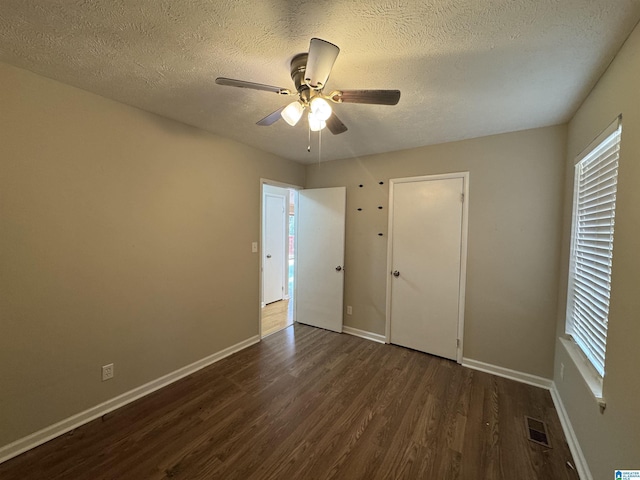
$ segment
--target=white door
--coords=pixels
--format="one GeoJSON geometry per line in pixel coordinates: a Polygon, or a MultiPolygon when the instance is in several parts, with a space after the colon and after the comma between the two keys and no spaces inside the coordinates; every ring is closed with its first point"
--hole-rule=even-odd
{"type": "Polygon", "coordinates": [[[423,177],[419,180],[405,179],[391,181],[390,244],[390,342],[446,358],[456,360],[458,356],[459,327],[462,321],[463,255],[466,259],[466,242],[463,246],[463,210],[466,173],[453,178],[446,176],[423,177]]]}
{"type": "Polygon", "coordinates": [[[285,230],[286,200],[284,196],[269,194],[265,194],[264,199],[264,223],[263,274],[263,301],[265,305],[280,300],[284,299],[285,271],[285,253],[286,245],[285,230]]]}
{"type": "Polygon", "coordinates": [[[296,290],[296,320],[302,323],[342,333],[343,313],[344,255],[346,187],[329,188],[301,190],[298,194],[298,212],[296,290]]]}

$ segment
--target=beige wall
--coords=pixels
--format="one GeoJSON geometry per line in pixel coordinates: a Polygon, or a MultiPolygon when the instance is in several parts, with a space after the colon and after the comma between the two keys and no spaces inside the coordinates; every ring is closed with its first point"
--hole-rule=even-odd
{"type": "Polygon", "coordinates": [[[595,401],[561,343],[557,341],[554,379],[594,478],[598,479],[613,478],[614,469],[640,469],[640,230],[640,26],[636,28],[604,75],[568,125],[568,151],[566,167],[565,204],[557,331],[559,336],[564,333],[568,261],[570,240],[574,158],[604,129],[619,115],[623,115],[621,149],[616,210],[612,280],[604,385],[604,395],[607,405],[605,412],[601,414],[595,401]],[[559,376],[561,363],[565,366],[564,379],[559,376]]]}
{"type": "Polygon", "coordinates": [[[258,334],[259,293],[258,254],[251,254],[251,241],[259,241],[260,177],[296,184],[304,183],[304,167],[257,150],[0,63],[0,431],[1,446],[246,339],[258,334]],[[100,366],[114,361],[115,379],[101,383],[100,366]]]}
{"type": "Polygon", "coordinates": [[[494,136],[360,158],[336,161],[307,167],[307,187],[347,185],[345,305],[353,305],[353,314],[345,317],[345,325],[380,334],[385,333],[385,307],[387,244],[388,180],[395,178],[463,171],[470,171],[469,226],[464,345],[464,357],[548,378],[552,375],[558,284],[558,273],[566,130],[564,125],[494,136]]]}

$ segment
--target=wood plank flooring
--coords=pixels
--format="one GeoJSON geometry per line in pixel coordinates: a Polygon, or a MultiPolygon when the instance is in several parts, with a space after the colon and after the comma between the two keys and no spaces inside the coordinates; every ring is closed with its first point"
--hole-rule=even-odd
{"type": "Polygon", "coordinates": [[[283,329],[293,324],[293,317],[292,306],[293,302],[289,299],[286,299],[271,303],[262,308],[261,318],[262,324],[262,336],[264,337],[283,329]]]}
{"type": "Polygon", "coordinates": [[[576,480],[578,476],[564,464],[572,460],[548,391],[462,367],[453,362],[406,349],[296,324],[242,351],[150,395],[0,465],[1,480],[56,479],[90,480],[199,479],[355,479],[576,480]],[[553,448],[549,449],[525,439],[524,414],[547,422],[553,448]]]}

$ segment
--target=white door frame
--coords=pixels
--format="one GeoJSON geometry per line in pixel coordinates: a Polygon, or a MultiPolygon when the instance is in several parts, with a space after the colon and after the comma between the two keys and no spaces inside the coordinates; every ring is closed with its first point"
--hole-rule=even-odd
{"type": "Polygon", "coordinates": [[[469,180],[469,172],[456,172],[446,174],[430,175],[404,178],[390,179],[389,184],[389,208],[388,231],[389,238],[387,252],[387,273],[386,296],[386,316],[385,343],[390,343],[391,323],[391,290],[392,284],[391,272],[393,268],[393,217],[394,185],[400,183],[418,182],[422,181],[463,178],[463,191],[464,199],[463,203],[462,220],[460,267],[460,277],[458,307],[458,336],[459,342],[457,348],[457,363],[462,363],[464,324],[465,290],[466,286],[467,247],[468,229],[469,180]]]}
{"type": "MultiPolygon", "coordinates": [[[[263,217],[264,207],[263,203],[264,197],[264,185],[268,185],[276,187],[298,190],[302,190],[303,187],[295,185],[263,178],[260,178],[260,199],[259,232],[258,252],[259,258],[259,269],[258,273],[259,281],[258,310],[257,321],[260,340],[262,340],[262,320],[261,315],[262,311],[263,271],[263,244],[262,240],[264,235],[263,228],[263,217]]],[[[294,293],[293,316],[294,324],[296,320],[296,297],[294,293]]],[[[294,251],[297,251],[297,231],[294,240],[294,251]]],[[[297,215],[298,209],[296,197],[296,202],[294,208],[295,215],[297,215]]],[[[294,281],[294,292],[298,285],[294,281]]],[[[297,230],[297,221],[294,226],[297,230]]],[[[295,264],[294,269],[298,266],[295,264]]]]}

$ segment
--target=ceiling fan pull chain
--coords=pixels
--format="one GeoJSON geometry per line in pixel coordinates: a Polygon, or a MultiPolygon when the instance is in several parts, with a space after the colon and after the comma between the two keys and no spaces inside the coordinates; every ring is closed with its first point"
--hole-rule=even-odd
{"type": "Polygon", "coordinates": [[[310,154],[311,150],[311,128],[309,124],[308,129],[308,145],[307,150],[310,154]]]}
{"type": "Polygon", "coordinates": [[[318,144],[319,142],[318,149],[318,164],[320,167],[321,159],[321,135],[322,129],[318,131],[318,144]]]}

